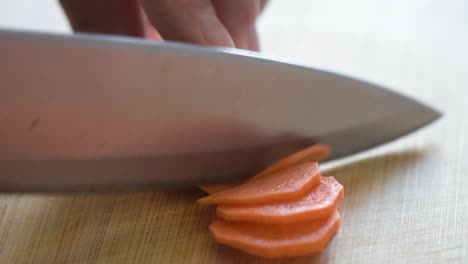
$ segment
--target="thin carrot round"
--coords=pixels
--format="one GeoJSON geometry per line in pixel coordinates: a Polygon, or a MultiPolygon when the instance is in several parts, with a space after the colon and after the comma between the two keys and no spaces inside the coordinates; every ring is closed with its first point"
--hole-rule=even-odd
{"type": "Polygon", "coordinates": [[[318,163],[304,163],[276,173],[271,174],[269,177],[263,177],[251,180],[235,187],[211,194],[198,200],[200,204],[214,204],[247,205],[262,204],[297,199],[307,194],[309,191],[320,183],[320,173],[318,163]]]}
{"type": "Polygon", "coordinates": [[[327,158],[331,153],[331,149],[328,145],[320,144],[316,144],[307,148],[292,154],[278,161],[272,165],[268,167],[250,179],[252,179],[264,177],[271,174],[291,167],[297,164],[308,162],[319,162],[322,160],[327,158]]]}
{"type": "Polygon", "coordinates": [[[314,253],[322,251],[339,228],[341,221],[339,213],[335,210],[330,216],[320,220],[289,224],[264,224],[245,222],[232,222],[220,219],[216,219],[210,226],[210,230],[214,234],[215,240],[219,243],[239,249],[253,255],[271,258],[276,258],[298,256],[314,253]]]}
{"type": "MultiPolygon", "coordinates": [[[[308,162],[319,162],[324,159],[330,156],[331,152],[331,148],[327,145],[321,144],[316,144],[300,151],[294,153],[276,162],[259,173],[251,179],[263,177],[268,175],[291,167],[298,164],[308,162]]],[[[201,189],[210,194],[236,186],[236,184],[210,184],[206,185],[200,186],[201,189]]]]}
{"type": "Polygon", "coordinates": [[[336,209],[339,200],[343,199],[343,186],[336,181],[333,177],[322,177],[319,185],[313,189],[310,193],[305,196],[293,201],[273,203],[265,205],[237,206],[222,205],[217,207],[217,216],[223,219],[233,221],[246,221],[264,223],[290,223],[314,220],[330,215],[336,209]]]}

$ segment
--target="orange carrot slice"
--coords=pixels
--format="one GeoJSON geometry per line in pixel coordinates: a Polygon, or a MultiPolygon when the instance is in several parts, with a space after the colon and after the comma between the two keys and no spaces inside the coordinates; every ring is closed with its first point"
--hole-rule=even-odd
{"type": "Polygon", "coordinates": [[[288,223],[299,222],[309,220],[313,220],[325,217],[331,214],[335,209],[339,201],[344,195],[343,186],[336,181],[333,177],[322,177],[320,184],[316,187],[306,196],[294,201],[275,203],[266,205],[248,206],[229,206],[225,205],[217,207],[217,213],[218,217],[228,220],[237,221],[246,221],[268,223],[288,223]]]}
{"type": "Polygon", "coordinates": [[[326,158],[330,155],[331,151],[330,147],[328,145],[320,144],[316,144],[298,152],[294,153],[279,161],[270,166],[253,177],[252,179],[264,177],[268,175],[288,168],[297,164],[308,162],[318,162],[326,158]]]}
{"type": "Polygon", "coordinates": [[[200,204],[219,204],[242,205],[250,205],[270,203],[297,199],[305,195],[314,187],[320,183],[320,173],[318,163],[305,163],[293,167],[286,170],[271,174],[269,177],[264,177],[253,179],[234,187],[209,195],[198,200],[200,204]]]}
{"type": "Polygon", "coordinates": [[[262,224],[246,222],[232,222],[220,219],[217,219],[211,224],[210,229],[218,243],[230,246],[244,251],[250,254],[264,257],[273,258],[299,256],[319,252],[323,250],[336,232],[341,224],[341,220],[338,211],[334,211],[329,217],[323,219],[298,223],[288,224],[262,224]]]}
{"type": "MultiPolygon", "coordinates": [[[[268,167],[256,175],[251,179],[262,177],[283,170],[300,163],[309,162],[318,162],[329,157],[331,153],[331,149],[328,145],[320,144],[316,144],[309,147],[298,152],[292,154],[268,167]]],[[[235,186],[234,184],[211,184],[207,185],[200,186],[201,189],[210,194],[226,189],[231,188],[235,186]]]]}

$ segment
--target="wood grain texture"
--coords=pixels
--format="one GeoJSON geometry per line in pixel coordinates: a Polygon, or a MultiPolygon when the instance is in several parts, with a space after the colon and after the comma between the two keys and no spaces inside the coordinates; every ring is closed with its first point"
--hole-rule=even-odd
{"type": "MultiPolygon", "coordinates": [[[[286,263],[468,263],[468,255],[468,166],[468,2],[461,0],[436,1],[432,0],[396,1],[374,0],[320,0],[312,1],[294,0],[282,1],[272,1],[258,24],[264,52],[297,62],[341,72],[386,85],[431,104],[445,113],[444,118],[436,124],[393,143],[340,161],[324,165],[329,174],[335,176],[345,187],[346,198],[342,203],[343,226],[324,253],[290,260],[286,263]]],[[[214,212],[213,208],[199,206],[194,202],[203,194],[197,190],[185,192],[166,192],[108,195],[74,196],[0,195],[0,263],[281,263],[252,257],[214,243],[206,230],[214,212]]],[[[68,28],[54,1],[0,1],[0,25],[19,28],[68,32],[68,28]]]]}

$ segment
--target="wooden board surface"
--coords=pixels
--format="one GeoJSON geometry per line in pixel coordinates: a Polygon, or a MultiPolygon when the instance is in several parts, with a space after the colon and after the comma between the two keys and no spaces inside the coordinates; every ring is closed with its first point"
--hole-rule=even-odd
{"type": "MultiPolygon", "coordinates": [[[[468,2],[461,0],[434,1],[430,0],[355,0],[318,0],[314,1],[292,0],[285,1],[275,0],[268,8],[258,24],[264,51],[293,61],[341,72],[387,85],[401,92],[429,103],[443,111],[445,115],[441,121],[417,133],[386,146],[324,166],[345,186],[346,197],[342,204],[343,226],[324,253],[290,260],[285,263],[468,263],[468,257],[468,106],[468,2]]],[[[222,246],[215,245],[207,231],[213,209],[199,206],[194,201],[203,194],[195,190],[186,192],[163,192],[113,195],[71,196],[0,195],[0,263],[279,263],[254,258],[222,246]]],[[[54,0],[0,1],[0,26],[67,32],[68,28],[54,0]]]]}

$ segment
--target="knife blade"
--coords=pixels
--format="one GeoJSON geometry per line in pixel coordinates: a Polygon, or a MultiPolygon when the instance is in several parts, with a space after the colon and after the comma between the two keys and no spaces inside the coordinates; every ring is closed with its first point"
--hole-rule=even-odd
{"type": "Polygon", "coordinates": [[[397,138],[425,125],[438,118],[440,114],[424,104],[375,84],[334,73],[270,59],[260,54],[224,48],[209,48],[170,42],[160,43],[133,38],[83,34],[67,35],[8,31],[4,30],[0,32],[0,68],[2,72],[0,85],[0,191],[68,191],[154,188],[211,182],[226,182],[249,177],[262,168],[283,156],[317,142],[329,144],[333,151],[332,159],[362,151],[397,138]]]}

